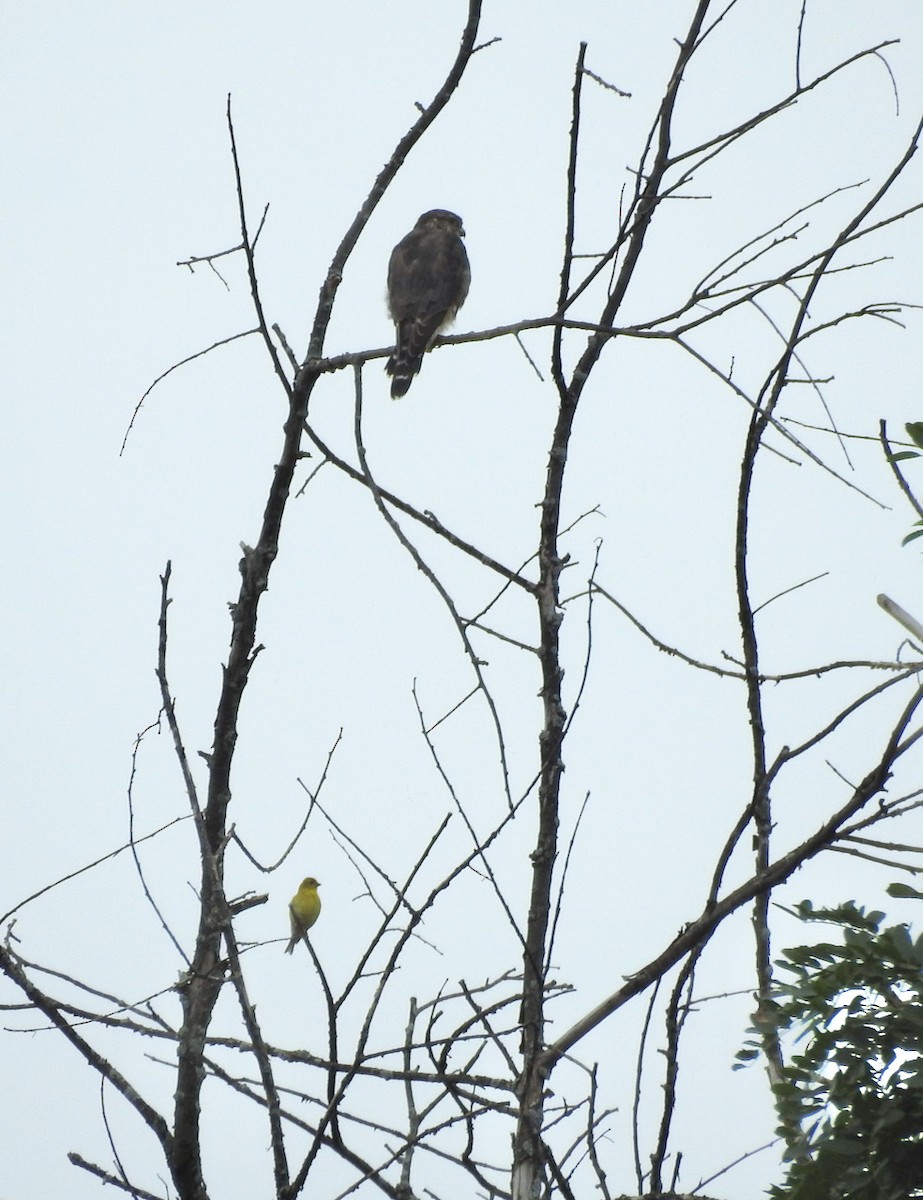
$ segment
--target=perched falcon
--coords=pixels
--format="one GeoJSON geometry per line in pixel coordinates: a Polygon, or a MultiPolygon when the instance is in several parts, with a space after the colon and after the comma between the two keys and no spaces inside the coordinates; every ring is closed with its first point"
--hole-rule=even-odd
{"type": "Polygon", "coordinates": [[[388,273],[388,294],[389,310],[396,327],[396,346],[386,365],[386,371],[392,376],[391,397],[396,398],[405,395],[421,365],[423,356],[440,330],[452,321],[466,298],[470,281],[470,267],[463,243],[464,231],[461,218],[452,212],[436,209],[422,214],[412,231],[399,242],[392,252],[388,273]]]}

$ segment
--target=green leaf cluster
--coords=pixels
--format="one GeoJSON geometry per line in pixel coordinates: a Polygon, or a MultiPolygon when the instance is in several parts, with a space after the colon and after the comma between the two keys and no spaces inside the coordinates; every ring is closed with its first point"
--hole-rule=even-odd
{"type": "MultiPolygon", "coordinates": [[[[784,1184],[770,1189],[772,1200],[905,1200],[923,1196],[923,936],[914,938],[907,924],[883,926],[884,914],[847,902],[834,909],[816,909],[805,901],[793,911],[804,922],[821,922],[838,928],[841,939],[785,950],[770,1010],[761,1016],[797,1047],[775,1089],[780,1133],[787,1145],[788,1174],[784,1184]]],[[[897,883],[888,889],[891,895],[923,899],[923,894],[897,883]]],[[[738,1058],[753,1059],[758,1044],[752,1040],[738,1058]]]]}
{"type": "MultiPolygon", "coordinates": [[[[906,431],[914,445],[923,451],[923,422],[912,422],[905,424],[906,431]]],[[[920,458],[918,451],[908,450],[894,453],[890,456],[892,461],[898,462],[920,458]]],[[[903,539],[901,544],[905,546],[923,535],[923,520],[918,520],[914,525],[914,531],[903,539]]]]}

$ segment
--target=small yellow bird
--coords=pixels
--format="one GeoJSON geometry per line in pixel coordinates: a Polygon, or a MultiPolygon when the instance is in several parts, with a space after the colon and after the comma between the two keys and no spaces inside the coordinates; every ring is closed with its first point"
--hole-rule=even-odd
{"type": "Polygon", "coordinates": [[[296,944],[302,940],[307,930],[317,921],[321,908],[321,902],[317,890],[320,884],[314,877],[306,877],[289,904],[291,931],[291,937],[285,952],[291,955],[296,944]]]}

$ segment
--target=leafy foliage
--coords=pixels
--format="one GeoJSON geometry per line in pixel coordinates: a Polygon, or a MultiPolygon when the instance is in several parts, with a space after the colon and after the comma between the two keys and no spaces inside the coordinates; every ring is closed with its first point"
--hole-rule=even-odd
{"type": "MultiPolygon", "coordinates": [[[[923,451],[923,422],[911,422],[905,424],[906,433],[914,445],[923,451]]],[[[906,450],[890,454],[890,459],[894,463],[910,460],[918,459],[922,456],[915,450],[906,450]]],[[[914,530],[903,539],[901,544],[905,546],[923,535],[923,520],[919,520],[914,523],[914,530]]]]}
{"type": "MultiPolygon", "coordinates": [[[[825,942],[788,949],[777,965],[788,980],[777,984],[771,1011],[764,1016],[783,1034],[793,1034],[801,1052],[793,1055],[775,1089],[780,1134],[786,1139],[789,1173],[784,1185],[771,1188],[773,1200],[904,1200],[923,1196],[923,934],[915,939],[906,923],[882,928],[883,912],[867,912],[850,901],[834,909],[816,909],[806,900],[793,911],[802,921],[831,924],[842,931],[842,942],[825,942]]],[[[923,899],[923,894],[897,883],[889,889],[890,895],[923,899]]],[[[743,1060],[755,1058],[755,1041],[738,1056],[743,1060]]]]}

